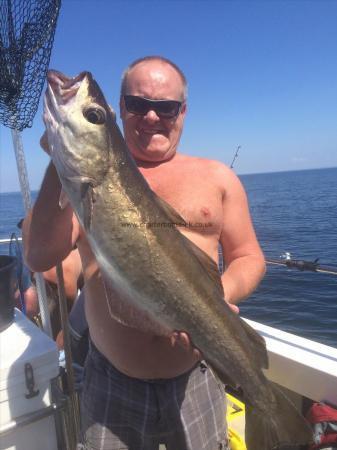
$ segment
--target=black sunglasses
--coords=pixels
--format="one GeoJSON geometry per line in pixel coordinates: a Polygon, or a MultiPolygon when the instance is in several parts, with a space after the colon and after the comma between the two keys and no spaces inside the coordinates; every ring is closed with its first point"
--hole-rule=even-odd
{"type": "Polygon", "coordinates": [[[158,117],[165,118],[175,118],[179,113],[182,107],[183,102],[174,100],[153,100],[142,97],[131,95],[124,95],[125,106],[127,111],[134,114],[139,115],[146,115],[149,111],[154,110],[158,117]]]}

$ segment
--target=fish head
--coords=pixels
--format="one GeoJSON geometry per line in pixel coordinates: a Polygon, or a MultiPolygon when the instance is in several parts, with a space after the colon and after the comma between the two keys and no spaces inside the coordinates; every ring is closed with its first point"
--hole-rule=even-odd
{"type": "Polygon", "coordinates": [[[107,103],[98,85],[89,72],[83,72],[73,78],[68,77],[61,73],[51,70],[47,74],[48,85],[44,101],[44,109],[43,118],[46,125],[50,154],[61,180],[73,184],[88,184],[94,187],[100,184],[108,170],[110,165],[111,129],[116,126],[114,113],[107,103]]]}

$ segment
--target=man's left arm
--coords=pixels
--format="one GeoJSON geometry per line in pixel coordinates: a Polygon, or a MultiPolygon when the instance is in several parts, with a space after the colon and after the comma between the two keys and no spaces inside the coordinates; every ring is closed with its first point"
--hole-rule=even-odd
{"type": "Polygon", "coordinates": [[[265,261],[264,256],[256,237],[250,214],[246,193],[238,177],[229,169],[223,166],[221,169],[223,172],[222,179],[225,184],[223,196],[223,222],[220,242],[223,252],[225,271],[222,278],[225,294],[225,298],[228,303],[236,304],[247,297],[255,290],[265,273],[265,261]]]}

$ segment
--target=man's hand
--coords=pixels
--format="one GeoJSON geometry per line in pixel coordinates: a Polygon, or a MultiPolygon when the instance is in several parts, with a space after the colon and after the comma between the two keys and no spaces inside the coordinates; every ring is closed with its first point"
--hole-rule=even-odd
{"type": "Polygon", "coordinates": [[[174,331],[171,336],[171,342],[172,346],[180,345],[186,352],[191,353],[192,353],[194,357],[198,360],[202,359],[202,357],[201,353],[197,348],[193,346],[192,341],[191,341],[189,336],[186,332],[180,331],[174,331]]]}
{"type": "MultiPolygon", "coordinates": [[[[194,347],[192,342],[187,332],[181,331],[174,331],[171,336],[171,342],[172,346],[179,345],[184,348],[187,352],[192,352],[196,359],[202,359],[202,355],[200,351],[195,347],[194,347]]],[[[237,305],[231,304],[227,302],[227,303],[234,313],[239,313],[239,308],[237,305]]]]}

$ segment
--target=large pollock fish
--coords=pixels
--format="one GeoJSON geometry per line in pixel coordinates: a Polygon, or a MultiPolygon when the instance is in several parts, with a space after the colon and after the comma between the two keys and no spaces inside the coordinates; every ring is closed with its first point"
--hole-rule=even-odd
{"type": "Polygon", "coordinates": [[[262,369],[268,367],[268,359],[264,340],[229,308],[223,299],[223,290],[217,266],[212,259],[179,232],[176,226],[125,226],[125,224],[181,224],[185,221],[165,202],[152,191],[133,160],[115,120],[115,116],[107,104],[100,89],[89,72],[84,72],[73,79],[57,72],[49,71],[48,76],[48,86],[45,101],[44,117],[51,155],[63,187],[82,226],[86,231],[89,242],[104,275],[125,298],[169,330],[183,330],[187,332],[196,346],[224,382],[241,386],[247,404],[246,423],[246,441],[248,450],[270,450],[286,444],[306,444],[312,440],[312,433],[306,421],[285,396],[266,379],[262,369]]]}

